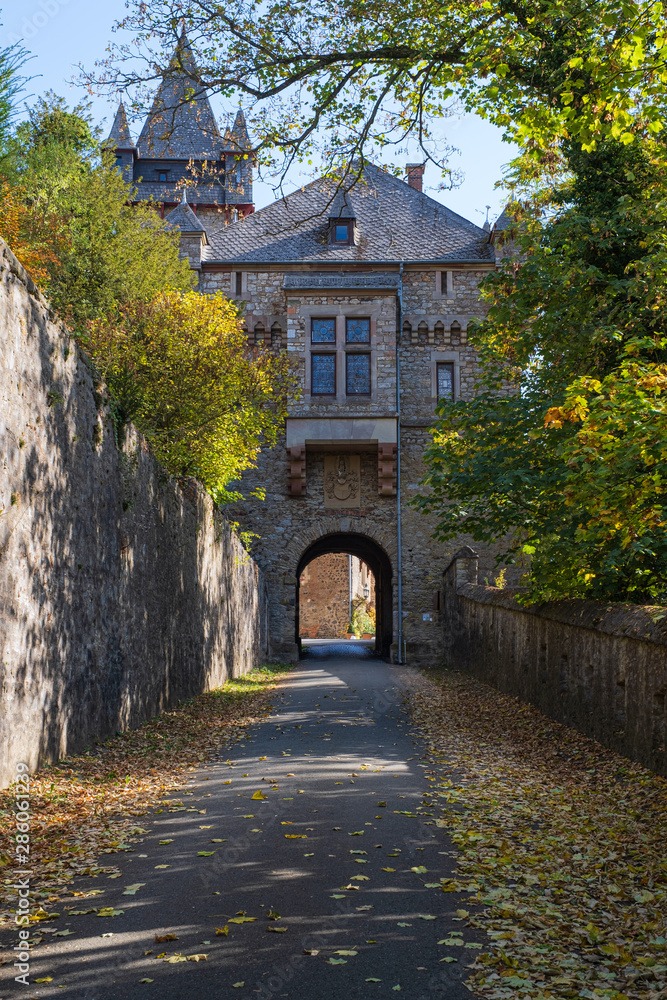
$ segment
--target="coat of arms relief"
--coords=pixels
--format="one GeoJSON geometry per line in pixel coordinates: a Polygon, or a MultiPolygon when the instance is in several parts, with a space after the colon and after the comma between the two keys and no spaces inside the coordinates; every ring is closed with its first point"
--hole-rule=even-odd
{"type": "Polygon", "coordinates": [[[360,506],[360,455],[341,454],[325,456],[324,468],[324,506],[329,509],[354,508],[360,506]]]}

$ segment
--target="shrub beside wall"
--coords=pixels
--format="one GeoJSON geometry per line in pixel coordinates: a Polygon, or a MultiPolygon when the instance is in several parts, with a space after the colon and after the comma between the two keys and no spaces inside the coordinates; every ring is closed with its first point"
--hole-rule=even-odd
{"type": "Polygon", "coordinates": [[[663,775],[667,775],[667,610],[589,601],[556,602],[528,608],[520,607],[508,592],[477,584],[477,556],[468,546],[456,555],[444,574],[444,665],[465,671],[503,691],[535,705],[547,715],[594,738],[601,743],[663,775]]]}
{"type": "Polygon", "coordinates": [[[141,437],[130,427],[118,449],[108,410],[96,390],[89,369],[68,332],[6,245],[0,241],[0,436],[3,457],[0,473],[0,748],[0,783],[11,781],[18,759],[34,767],[118,730],[134,726],[183,699],[216,686],[254,666],[268,652],[265,587],[257,567],[196,482],[177,483],[156,464],[141,437]]]}

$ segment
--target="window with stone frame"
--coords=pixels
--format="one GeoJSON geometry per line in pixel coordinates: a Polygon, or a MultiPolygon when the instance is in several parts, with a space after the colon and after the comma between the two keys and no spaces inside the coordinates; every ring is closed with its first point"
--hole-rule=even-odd
{"type": "Polygon", "coordinates": [[[371,395],[371,354],[350,352],[346,354],[346,393],[348,396],[353,395],[371,395]]]}
{"type": "Polygon", "coordinates": [[[318,395],[335,396],[336,392],[336,354],[332,353],[311,353],[311,395],[318,395]]]}
{"type": "Polygon", "coordinates": [[[327,318],[313,317],[311,320],[311,342],[319,344],[335,344],[336,340],[336,318],[327,318]]]}
{"type": "Polygon", "coordinates": [[[452,401],[454,398],[454,362],[438,362],[436,366],[437,388],[437,397],[438,401],[445,400],[452,401]]]}
{"type": "Polygon", "coordinates": [[[366,317],[346,317],[346,343],[357,343],[370,344],[370,318],[366,317]]]}

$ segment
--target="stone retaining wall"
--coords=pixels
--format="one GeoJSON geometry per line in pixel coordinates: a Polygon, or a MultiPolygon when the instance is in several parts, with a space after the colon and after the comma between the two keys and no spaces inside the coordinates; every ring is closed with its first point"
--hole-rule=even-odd
{"type": "Polygon", "coordinates": [[[590,736],[623,755],[667,776],[667,613],[665,609],[577,600],[522,608],[507,591],[477,584],[477,556],[468,546],[456,555],[444,575],[444,662],[447,667],[465,671],[503,691],[535,705],[547,715],[590,736]]]}
{"type": "Polygon", "coordinates": [[[0,785],[10,782],[18,759],[33,767],[123,729],[130,728],[185,699],[246,671],[268,654],[265,584],[256,565],[195,481],[180,485],[157,465],[140,436],[130,428],[121,449],[116,447],[112,424],[85,362],[67,331],[6,245],[0,241],[0,438],[2,453],[0,480],[0,785]]]}

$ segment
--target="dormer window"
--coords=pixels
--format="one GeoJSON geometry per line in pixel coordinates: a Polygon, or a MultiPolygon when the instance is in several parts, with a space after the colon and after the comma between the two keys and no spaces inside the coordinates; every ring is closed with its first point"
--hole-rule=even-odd
{"type": "Polygon", "coordinates": [[[158,170],[157,173],[158,177],[158,181],[163,182],[168,182],[168,176],[169,170],[158,170]]]}
{"type": "Polygon", "coordinates": [[[329,242],[339,246],[352,245],[355,241],[355,212],[348,192],[340,190],[334,198],[329,210],[329,242]]]}

